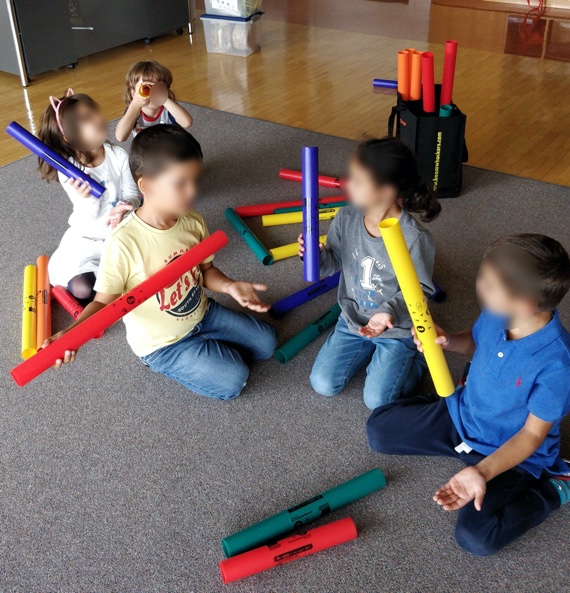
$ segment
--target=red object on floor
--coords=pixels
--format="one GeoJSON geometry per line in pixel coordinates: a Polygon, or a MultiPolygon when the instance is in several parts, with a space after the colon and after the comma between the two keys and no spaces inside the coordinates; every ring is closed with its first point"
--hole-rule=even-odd
{"type": "Polygon", "coordinates": [[[228,243],[228,237],[221,231],[217,231],[203,241],[172,261],[166,266],[114,301],[84,321],[16,367],[11,372],[14,381],[21,387],[54,365],[56,360],[63,359],[65,352],[76,350],[98,335],[138,306],[166,287],[175,283],[178,279],[228,243]]]}
{"type": "MultiPolygon", "coordinates": [[[[235,207],[235,211],[240,217],[244,218],[274,214],[276,209],[294,207],[303,207],[303,200],[291,200],[264,204],[235,207]]],[[[336,202],[343,202],[347,199],[343,196],[332,196],[318,199],[320,204],[333,204],[336,202]]]]}
{"type": "Polygon", "coordinates": [[[307,532],[293,535],[283,539],[272,545],[263,546],[221,561],[220,566],[223,582],[227,583],[244,578],[268,569],[355,539],[358,534],[354,521],[349,517],[311,530],[307,532]]]}
{"type": "Polygon", "coordinates": [[[84,309],[67,289],[62,286],[54,286],[51,292],[53,296],[62,307],[76,320],[80,316],[84,309]]]}
{"type": "MultiPolygon", "coordinates": [[[[319,175],[318,178],[318,182],[319,186],[323,187],[336,188],[341,188],[343,184],[343,180],[329,176],[319,175]]],[[[302,172],[300,171],[284,169],[281,169],[279,173],[279,177],[283,179],[295,181],[300,182],[302,181],[302,172]]]]}

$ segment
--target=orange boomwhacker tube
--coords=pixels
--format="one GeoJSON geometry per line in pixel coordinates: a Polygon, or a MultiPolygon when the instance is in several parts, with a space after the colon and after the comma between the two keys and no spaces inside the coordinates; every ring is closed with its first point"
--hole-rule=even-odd
{"type": "Polygon", "coordinates": [[[260,547],[229,558],[220,562],[220,568],[223,581],[227,583],[244,578],[271,568],[352,540],[356,538],[358,534],[354,521],[350,518],[346,518],[316,528],[304,533],[295,534],[281,540],[274,544],[260,547]]]}
{"type": "Polygon", "coordinates": [[[411,56],[411,64],[410,87],[410,100],[415,101],[419,101],[421,98],[422,66],[422,52],[414,52],[411,56]]]}
{"type": "Polygon", "coordinates": [[[37,258],[37,276],[36,297],[37,319],[36,341],[37,351],[41,348],[46,338],[51,337],[51,289],[47,267],[49,259],[48,256],[42,255],[37,258]]]}
{"type": "Polygon", "coordinates": [[[411,54],[407,51],[398,51],[398,74],[397,78],[398,82],[398,92],[401,96],[402,100],[406,101],[409,100],[410,88],[410,58],[411,54]]]}
{"type": "Polygon", "coordinates": [[[132,289],[79,324],[41,350],[36,354],[10,371],[15,382],[21,387],[29,382],[54,365],[56,360],[62,359],[68,350],[76,350],[98,335],[138,306],[165,288],[177,282],[182,275],[191,270],[228,243],[228,237],[221,231],[217,231],[197,245],[193,247],[132,289]]]}

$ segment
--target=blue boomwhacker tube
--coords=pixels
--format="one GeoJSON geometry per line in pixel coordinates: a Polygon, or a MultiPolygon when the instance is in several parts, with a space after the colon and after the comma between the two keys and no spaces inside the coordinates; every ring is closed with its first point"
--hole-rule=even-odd
{"type": "Polygon", "coordinates": [[[303,258],[304,274],[304,280],[308,282],[316,282],[320,279],[319,262],[319,197],[318,174],[318,147],[303,147],[302,152],[303,231],[305,246],[305,253],[303,258]]]}
{"type": "Polygon", "coordinates": [[[96,198],[100,198],[105,191],[105,187],[98,183],[83,171],[53,151],[35,136],[16,122],[12,122],[6,127],[6,132],[36,155],[44,160],[64,175],[71,179],[80,179],[89,183],[91,187],[91,195],[96,198]]]}
{"type": "Polygon", "coordinates": [[[273,317],[277,319],[281,318],[286,314],[295,308],[313,299],[338,286],[340,277],[340,271],[332,275],[322,279],[274,303],[268,313],[273,317]]]}
{"type": "Polygon", "coordinates": [[[377,78],[373,79],[373,87],[380,88],[397,89],[397,81],[393,80],[381,79],[377,78]]]}
{"type": "Polygon", "coordinates": [[[432,278],[432,282],[434,286],[434,293],[429,298],[435,302],[440,303],[444,302],[447,298],[447,294],[445,290],[432,278]]]}

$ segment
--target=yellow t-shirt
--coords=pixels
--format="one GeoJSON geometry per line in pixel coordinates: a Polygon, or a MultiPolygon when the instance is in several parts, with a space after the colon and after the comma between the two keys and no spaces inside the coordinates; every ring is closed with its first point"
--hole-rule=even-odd
{"type": "MultiPolygon", "coordinates": [[[[122,294],[130,290],[207,237],[209,233],[202,216],[193,212],[179,219],[174,226],[166,230],[160,230],[152,227],[140,219],[135,212],[116,228],[105,244],[95,286],[95,291],[107,294],[122,294]]],[[[127,341],[137,356],[145,356],[163,347],[178,341],[188,334],[203,318],[207,305],[207,298],[203,289],[203,281],[201,269],[197,266],[181,277],[174,283],[146,301],[124,317],[127,333],[127,341]]],[[[212,262],[212,255],[201,263],[212,262]]]]}

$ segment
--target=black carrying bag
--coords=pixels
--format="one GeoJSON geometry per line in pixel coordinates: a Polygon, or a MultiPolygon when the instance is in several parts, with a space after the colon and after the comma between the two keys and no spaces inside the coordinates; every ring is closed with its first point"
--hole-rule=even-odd
{"type": "Polygon", "coordinates": [[[468,160],[468,154],[465,138],[466,116],[454,105],[450,117],[439,117],[437,114],[439,107],[440,84],[435,86],[436,103],[436,114],[427,114],[423,112],[422,101],[403,101],[398,94],[398,103],[392,110],[388,123],[388,135],[400,138],[415,154],[420,174],[427,182],[431,189],[441,198],[458,197],[462,187],[462,164],[468,160]]]}

